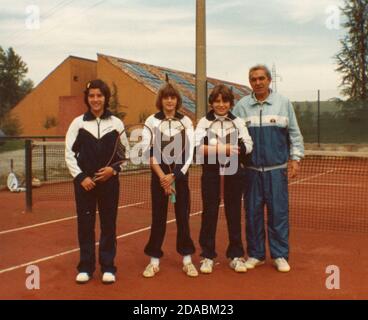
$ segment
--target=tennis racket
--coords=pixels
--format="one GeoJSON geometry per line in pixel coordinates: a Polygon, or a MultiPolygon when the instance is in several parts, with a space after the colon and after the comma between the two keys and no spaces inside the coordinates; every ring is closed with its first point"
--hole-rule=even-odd
{"type": "Polygon", "coordinates": [[[208,129],[207,136],[208,134],[208,144],[213,146],[217,146],[217,149],[221,145],[226,146],[226,154],[217,154],[217,159],[219,164],[220,186],[220,200],[224,200],[224,177],[226,173],[226,168],[228,168],[234,152],[236,153],[240,152],[237,150],[239,134],[238,129],[235,124],[230,118],[226,117],[219,117],[212,122],[208,129]]]}
{"type": "MultiPolygon", "coordinates": [[[[135,124],[126,126],[123,131],[120,132],[116,138],[114,145],[113,151],[110,157],[105,166],[106,167],[110,167],[118,165],[127,165],[129,161],[134,165],[144,164],[149,163],[149,152],[152,145],[152,133],[149,127],[143,124],[135,124]]],[[[97,180],[97,176],[94,176],[93,181],[97,180]]]]}
{"type": "MultiPolygon", "coordinates": [[[[172,174],[177,164],[184,164],[183,154],[185,150],[187,143],[186,133],[184,124],[180,120],[176,118],[168,118],[163,120],[158,127],[158,132],[156,135],[157,139],[155,140],[160,144],[156,146],[161,154],[161,159],[168,168],[171,175],[172,174]]],[[[169,198],[171,203],[176,203],[176,191],[175,180],[171,185],[172,191],[169,198]]]]}
{"type": "Polygon", "coordinates": [[[14,163],[12,158],[10,161],[10,172],[7,178],[7,185],[8,189],[12,192],[21,192],[27,190],[23,187],[21,187],[21,185],[14,171],[14,163]]]}

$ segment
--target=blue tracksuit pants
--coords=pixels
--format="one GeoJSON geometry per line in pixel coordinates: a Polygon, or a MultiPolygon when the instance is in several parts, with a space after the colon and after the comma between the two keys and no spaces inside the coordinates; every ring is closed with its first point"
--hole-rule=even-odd
{"type": "Polygon", "coordinates": [[[289,245],[288,241],[289,233],[288,202],[288,188],[287,169],[277,169],[263,172],[251,169],[246,169],[245,174],[246,178],[245,193],[246,227],[247,251],[249,257],[253,257],[263,261],[266,255],[265,244],[265,233],[264,208],[267,207],[267,234],[271,256],[272,260],[281,257],[288,259],[289,253],[289,245]]]}

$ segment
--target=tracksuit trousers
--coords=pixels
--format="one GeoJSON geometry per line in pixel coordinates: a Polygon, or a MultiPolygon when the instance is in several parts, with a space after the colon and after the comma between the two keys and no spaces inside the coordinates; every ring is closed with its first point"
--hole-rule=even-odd
{"type": "MultiPolygon", "coordinates": [[[[163,189],[160,184],[160,180],[156,174],[152,172],[151,183],[152,207],[152,220],[150,238],[144,250],[145,254],[151,257],[160,258],[163,256],[162,246],[166,230],[169,197],[165,194],[163,189]]],[[[190,209],[190,194],[188,184],[188,174],[175,181],[176,191],[175,213],[177,229],[176,245],[176,249],[179,254],[183,256],[192,254],[196,251],[190,235],[189,219],[190,209]]]]}
{"type": "MultiPolygon", "coordinates": [[[[220,202],[220,178],[218,170],[203,171],[201,179],[202,187],[202,195],[203,207],[202,220],[199,240],[202,251],[201,256],[205,258],[213,259],[217,257],[215,242],[220,202]]],[[[242,180],[239,174],[224,175],[224,197],[225,213],[227,222],[228,236],[229,242],[226,253],[227,257],[232,259],[236,257],[244,257],[244,251],[241,236],[241,208],[242,186],[242,180]]]]}
{"type": "Polygon", "coordinates": [[[78,232],[78,237],[80,248],[80,261],[77,268],[79,272],[86,272],[92,275],[95,270],[95,234],[96,208],[98,208],[100,220],[100,227],[101,231],[99,247],[99,261],[102,273],[107,272],[115,273],[117,269],[114,264],[114,260],[116,253],[116,223],[119,195],[119,180],[118,176],[114,176],[105,182],[101,183],[97,183],[96,187],[91,191],[87,191],[78,183],[74,180],[75,195],[77,210],[78,232]]]}
{"type": "Polygon", "coordinates": [[[287,168],[284,169],[277,169],[263,172],[251,169],[245,169],[245,199],[246,221],[246,228],[247,250],[248,256],[256,258],[260,260],[264,260],[266,255],[265,242],[265,231],[264,208],[267,207],[267,229],[269,246],[272,259],[283,257],[288,260],[289,254],[289,244],[288,240],[289,234],[288,201],[288,187],[287,168]]]}

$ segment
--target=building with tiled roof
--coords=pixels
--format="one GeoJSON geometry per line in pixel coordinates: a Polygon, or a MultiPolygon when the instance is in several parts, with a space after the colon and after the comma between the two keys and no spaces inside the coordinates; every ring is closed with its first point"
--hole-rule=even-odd
{"type": "MultiPolygon", "coordinates": [[[[26,97],[12,110],[12,114],[18,118],[23,128],[22,135],[64,135],[72,119],[86,110],[83,100],[83,91],[87,82],[92,79],[99,78],[107,82],[112,90],[113,94],[113,102],[118,113],[124,116],[124,122],[128,124],[142,122],[150,114],[156,112],[155,105],[155,98],[160,87],[164,84],[166,77],[179,89],[183,99],[183,107],[181,111],[195,121],[195,78],[194,74],[105,55],[99,53],[97,61],[89,60],[70,56],[52,72],[26,97]]],[[[207,79],[208,93],[217,84],[222,83],[232,88],[236,101],[250,92],[250,88],[239,84],[212,78],[207,79]]]]}

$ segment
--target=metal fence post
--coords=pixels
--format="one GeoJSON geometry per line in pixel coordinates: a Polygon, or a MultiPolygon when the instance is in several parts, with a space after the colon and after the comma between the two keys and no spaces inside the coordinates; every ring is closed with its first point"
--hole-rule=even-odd
{"type": "Polygon", "coordinates": [[[25,140],[25,169],[26,189],[26,211],[28,212],[32,212],[32,140],[25,140]]]}

